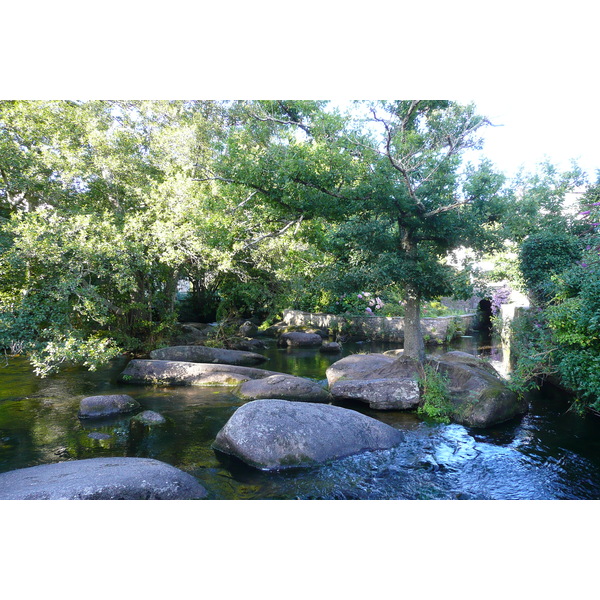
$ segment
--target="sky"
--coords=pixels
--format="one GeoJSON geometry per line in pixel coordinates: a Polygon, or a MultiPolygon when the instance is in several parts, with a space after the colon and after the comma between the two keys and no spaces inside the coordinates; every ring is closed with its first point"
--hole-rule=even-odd
{"type": "Polygon", "coordinates": [[[0,88],[0,99],[28,98],[127,99],[240,99],[281,98],[304,99],[448,99],[474,103],[497,127],[485,129],[484,153],[508,176],[522,165],[529,171],[546,158],[566,169],[574,158],[593,180],[600,165],[595,141],[600,140],[600,116],[597,109],[597,16],[593,3],[577,0],[564,3],[506,0],[501,4],[482,5],[478,0],[430,1],[427,5],[374,1],[367,7],[306,0],[301,12],[271,0],[239,4],[235,9],[175,0],[164,13],[140,12],[124,1],[106,0],[105,10],[86,13],[79,3],[61,0],[51,6],[42,3],[32,19],[29,0],[8,6],[4,15],[7,23],[27,22],[29,43],[23,44],[18,27],[7,27],[0,42],[11,59],[4,62],[0,88]],[[107,44],[107,30],[117,42],[107,44]],[[60,6],[78,10],[61,13],[60,6]],[[84,18],[86,27],[76,26],[84,18]]]}
{"type": "Polygon", "coordinates": [[[573,114],[569,116],[569,123],[564,122],[564,103],[562,98],[533,98],[516,101],[504,98],[479,98],[475,97],[471,99],[479,109],[479,113],[488,117],[495,127],[487,127],[482,130],[484,144],[480,155],[488,157],[504,173],[511,176],[522,166],[527,170],[533,170],[538,164],[547,159],[562,169],[569,169],[573,160],[585,171],[590,182],[595,181],[600,165],[600,154],[598,150],[600,138],[600,122],[595,116],[585,115],[585,121],[581,115],[573,114]]]}

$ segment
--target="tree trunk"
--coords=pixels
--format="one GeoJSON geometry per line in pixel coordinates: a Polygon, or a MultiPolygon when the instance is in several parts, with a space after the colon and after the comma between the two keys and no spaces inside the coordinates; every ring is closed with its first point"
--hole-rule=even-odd
{"type": "MultiPolygon", "coordinates": [[[[407,288],[407,294],[405,306],[404,329],[404,356],[410,357],[423,362],[425,358],[425,350],[423,336],[421,328],[421,294],[409,285],[407,288]]],[[[404,227],[399,217],[398,220],[398,226],[400,237],[400,244],[399,251],[406,254],[409,259],[416,260],[417,254],[417,247],[415,242],[412,237],[408,228],[404,227]]]]}
{"type": "Polygon", "coordinates": [[[409,289],[408,292],[405,306],[404,329],[404,356],[416,359],[422,362],[425,358],[425,349],[422,331],[420,322],[421,318],[421,298],[419,293],[409,289]]]}

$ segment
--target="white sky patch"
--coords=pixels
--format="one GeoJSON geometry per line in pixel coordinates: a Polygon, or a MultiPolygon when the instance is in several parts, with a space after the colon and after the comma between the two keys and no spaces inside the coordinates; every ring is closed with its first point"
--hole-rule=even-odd
{"type": "Polygon", "coordinates": [[[585,171],[591,183],[596,179],[596,171],[600,168],[597,147],[600,136],[600,119],[594,111],[567,110],[567,106],[562,98],[545,97],[524,99],[516,97],[512,100],[504,98],[480,98],[458,99],[462,102],[474,102],[480,114],[485,115],[495,126],[486,127],[481,131],[484,142],[482,151],[469,151],[464,158],[475,162],[483,156],[488,158],[503,172],[510,177],[522,167],[527,171],[534,171],[536,167],[547,159],[562,170],[569,169],[573,160],[585,171]]]}

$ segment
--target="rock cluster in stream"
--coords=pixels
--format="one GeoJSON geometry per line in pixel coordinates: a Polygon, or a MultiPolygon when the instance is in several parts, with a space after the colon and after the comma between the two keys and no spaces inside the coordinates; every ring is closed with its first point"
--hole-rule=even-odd
{"type": "MultiPolygon", "coordinates": [[[[303,378],[255,367],[267,358],[249,351],[216,349],[197,345],[171,347],[153,351],[150,359],[132,359],[120,376],[123,383],[149,385],[230,386],[234,394],[247,402],[238,408],[216,436],[214,450],[235,457],[258,469],[273,470],[310,466],[361,452],[388,449],[402,443],[403,435],[399,430],[360,412],[334,404],[351,400],[365,403],[372,410],[415,410],[423,403],[421,386],[423,365],[402,355],[401,351],[351,355],[335,362],[327,369],[325,385],[303,378]]],[[[109,499],[124,498],[181,499],[206,497],[207,492],[191,475],[156,460],[120,457],[70,461],[14,471],[0,475],[0,498],[26,499],[83,498],[109,499]]],[[[489,427],[526,412],[527,404],[509,390],[505,382],[488,363],[472,355],[461,352],[449,352],[426,360],[447,378],[452,408],[451,420],[472,427],[489,427]]],[[[126,395],[84,397],[78,416],[82,419],[117,417],[138,412],[130,421],[130,433],[143,437],[152,428],[166,425],[164,417],[152,411],[142,411],[138,401],[126,395]]],[[[323,341],[323,333],[279,330],[275,329],[279,336],[278,345],[291,348],[319,348],[325,351],[339,352],[341,347],[323,341]]],[[[240,327],[243,333],[254,333],[254,326],[249,322],[240,327]]]]}

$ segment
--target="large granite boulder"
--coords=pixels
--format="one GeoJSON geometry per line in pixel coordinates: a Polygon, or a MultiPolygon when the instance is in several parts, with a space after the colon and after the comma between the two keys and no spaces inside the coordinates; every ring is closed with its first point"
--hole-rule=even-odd
{"type": "Polygon", "coordinates": [[[319,347],[323,344],[323,337],[317,333],[302,332],[296,331],[283,333],[279,338],[278,345],[283,346],[304,348],[319,347]]]}
{"type": "Polygon", "coordinates": [[[436,365],[439,372],[446,376],[448,381],[450,397],[455,409],[451,417],[453,421],[467,426],[484,428],[506,421],[526,412],[529,405],[525,399],[518,396],[508,388],[505,382],[489,364],[475,356],[460,352],[450,352],[443,355],[429,359],[431,363],[436,365]]]}
{"type": "MultiPolygon", "coordinates": [[[[472,354],[460,351],[450,351],[437,357],[437,360],[465,365],[484,370],[495,377],[499,377],[499,373],[496,370],[490,363],[479,357],[472,354]]],[[[436,357],[432,357],[435,361],[436,357]]]]}
{"type": "Polygon", "coordinates": [[[251,380],[244,382],[236,392],[241,398],[248,399],[266,399],[273,398],[309,402],[331,402],[331,396],[328,391],[318,384],[308,379],[284,374],[279,374],[260,379],[251,380]]]}
{"type": "Polygon", "coordinates": [[[190,362],[252,366],[260,364],[268,360],[267,357],[257,353],[244,351],[215,348],[198,345],[191,346],[175,346],[158,349],[150,352],[150,358],[156,360],[164,360],[190,362]]]}
{"type": "MultiPolygon", "coordinates": [[[[453,350],[438,357],[431,357],[426,360],[448,379],[450,396],[454,409],[450,417],[455,422],[474,427],[489,427],[524,413],[527,409],[527,402],[512,392],[506,383],[489,363],[471,354],[453,350]]],[[[407,409],[419,407],[419,381],[423,373],[423,367],[418,361],[402,355],[376,354],[348,356],[330,366],[326,373],[334,399],[353,399],[367,402],[374,409],[407,409]]]]}
{"type": "Polygon", "coordinates": [[[391,362],[373,370],[365,379],[400,378],[409,378],[417,381],[423,375],[423,366],[418,360],[401,355],[395,356],[385,355],[389,358],[394,358],[391,362]]]}
{"type": "Polygon", "coordinates": [[[417,380],[406,377],[401,378],[342,380],[336,381],[331,387],[331,394],[335,400],[357,400],[367,403],[370,408],[380,410],[404,410],[417,408],[420,402],[420,390],[417,380]]]}
{"type": "Polygon", "coordinates": [[[372,354],[355,354],[347,356],[332,364],[326,371],[326,376],[330,386],[337,381],[343,379],[365,379],[372,375],[372,373],[385,366],[389,365],[395,361],[396,357],[386,356],[383,354],[374,353],[372,354]]]}
{"type": "Polygon", "coordinates": [[[256,368],[233,365],[197,363],[192,362],[134,359],[127,366],[120,376],[121,382],[137,384],[164,385],[236,386],[250,379],[258,379],[279,374],[275,372],[256,368]]]}
{"type": "Polygon", "coordinates": [[[346,456],[366,451],[391,448],[399,444],[403,439],[401,432],[388,425],[352,410],[326,404],[295,402],[278,399],[264,399],[247,403],[236,411],[217,435],[214,445],[215,450],[235,456],[253,467],[263,470],[276,470],[294,467],[310,466],[346,456]]]}
{"type": "Polygon", "coordinates": [[[140,404],[134,399],[128,395],[106,395],[87,397],[81,400],[78,414],[79,418],[102,418],[115,416],[132,412],[140,408],[140,404]]]}
{"type": "Polygon", "coordinates": [[[208,494],[205,488],[191,475],[163,462],[146,458],[120,457],[108,457],[69,461],[20,469],[0,474],[0,500],[55,500],[72,499],[95,500],[140,500],[145,499],[172,500],[202,499],[208,494]]]}

